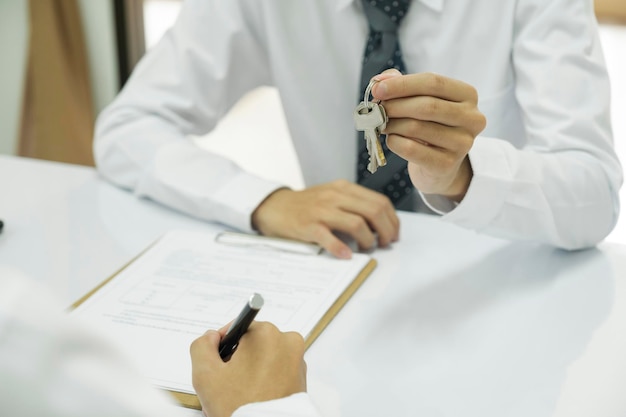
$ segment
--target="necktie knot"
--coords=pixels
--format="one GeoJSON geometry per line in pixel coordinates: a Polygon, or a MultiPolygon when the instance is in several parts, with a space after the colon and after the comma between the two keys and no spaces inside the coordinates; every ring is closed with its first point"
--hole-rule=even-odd
{"type": "Polygon", "coordinates": [[[396,32],[399,25],[406,13],[410,4],[410,0],[362,0],[364,11],[372,30],[378,32],[396,32]]]}

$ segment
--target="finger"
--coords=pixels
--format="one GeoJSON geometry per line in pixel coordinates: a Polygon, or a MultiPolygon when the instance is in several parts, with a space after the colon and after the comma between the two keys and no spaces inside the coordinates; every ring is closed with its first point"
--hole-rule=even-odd
{"type": "Polygon", "coordinates": [[[455,171],[461,163],[463,156],[457,153],[450,152],[444,149],[437,147],[424,145],[422,142],[396,135],[389,135],[387,138],[387,147],[402,158],[415,164],[420,166],[432,175],[443,175],[455,171]]]}
{"type": "Polygon", "coordinates": [[[413,139],[428,145],[437,147],[457,153],[467,154],[473,144],[473,137],[464,128],[446,126],[438,123],[406,118],[390,120],[384,132],[387,135],[397,135],[401,137],[413,139]]]}
{"type": "Polygon", "coordinates": [[[355,214],[342,210],[337,210],[327,217],[323,217],[322,220],[330,229],[336,231],[346,234],[355,240],[361,250],[368,250],[373,248],[376,241],[376,237],[372,229],[369,224],[363,216],[355,214]]]}
{"type": "Polygon", "coordinates": [[[320,223],[310,224],[302,240],[314,242],[332,255],[340,259],[350,259],[352,256],[352,251],[348,245],[343,242],[333,234],[330,228],[326,224],[320,223]]]}
{"type": "Polygon", "coordinates": [[[288,331],[284,333],[290,340],[292,344],[296,346],[298,351],[304,352],[305,346],[305,342],[303,337],[300,333],[293,331],[288,331]]]}
{"type": "Polygon", "coordinates": [[[355,239],[361,249],[368,249],[374,246],[375,237],[373,231],[379,234],[379,244],[384,247],[394,240],[398,240],[399,230],[399,220],[394,208],[389,199],[380,193],[359,185],[343,180],[339,180],[330,184],[330,188],[326,190],[324,199],[329,202],[330,209],[324,211],[316,210],[316,218],[330,229],[344,232],[355,239]]]}
{"type": "Polygon", "coordinates": [[[432,73],[417,73],[405,75],[401,77],[392,77],[386,78],[375,84],[372,88],[372,94],[375,98],[383,101],[398,98],[417,96],[428,96],[437,97],[446,100],[459,102],[466,101],[474,103],[478,103],[478,95],[476,89],[472,86],[459,80],[432,73]]]}
{"type": "Polygon", "coordinates": [[[220,335],[222,339],[226,334],[228,330],[231,326],[234,321],[234,319],[232,320],[223,326],[219,329],[217,331],[220,335]]]}
{"type": "MultiPolygon", "coordinates": [[[[377,201],[367,204],[360,200],[351,199],[342,202],[340,207],[344,210],[360,218],[364,219],[368,229],[374,232],[378,237],[377,242],[379,246],[384,247],[388,245],[397,238],[399,231],[399,222],[397,215],[393,206],[388,198],[377,192],[377,201]]],[[[364,242],[369,241],[370,234],[375,239],[374,234],[370,232],[363,236],[364,242]]],[[[347,229],[360,227],[360,223],[355,220],[355,224],[351,225],[347,225],[347,229]]],[[[372,240],[372,244],[368,246],[360,244],[361,248],[368,249],[374,245],[372,240]]]]}
{"type": "Polygon", "coordinates": [[[386,79],[395,77],[402,76],[402,73],[398,70],[394,68],[391,68],[386,70],[379,74],[378,74],[371,78],[377,81],[381,81],[386,79]]]}
{"type": "Polygon", "coordinates": [[[481,126],[484,116],[475,106],[465,102],[461,103],[449,101],[430,96],[414,96],[409,98],[388,100],[382,103],[389,120],[404,118],[411,118],[426,121],[436,122],[443,125],[455,127],[464,127],[471,131],[475,131],[479,132],[483,128],[481,126]]]}
{"type": "Polygon", "coordinates": [[[257,350],[259,346],[259,340],[265,340],[264,344],[274,336],[267,336],[279,332],[278,328],[272,323],[264,321],[252,321],[245,333],[242,336],[237,347],[237,351],[244,352],[251,348],[251,346],[257,345],[257,350]]]}
{"type": "Polygon", "coordinates": [[[214,330],[210,330],[192,342],[190,349],[191,358],[194,369],[210,369],[224,364],[219,354],[219,345],[221,338],[220,334],[214,330]]]}
{"type": "Polygon", "coordinates": [[[365,187],[355,184],[351,184],[351,186],[344,188],[344,195],[352,198],[345,199],[338,203],[341,208],[345,210],[365,218],[371,229],[378,234],[378,244],[383,247],[388,245],[390,242],[398,240],[400,222],[394,207],[388,198],[382,194],[365,187]]]}

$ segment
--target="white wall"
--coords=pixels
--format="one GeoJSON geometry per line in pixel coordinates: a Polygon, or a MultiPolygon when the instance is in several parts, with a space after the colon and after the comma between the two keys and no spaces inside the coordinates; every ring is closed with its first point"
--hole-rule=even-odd
{"type": "Polygon", "coordinates": [[[27,30],[27,0],[0,0],[0,153],[14,153],[19,127],[19,120],[21,104],[21,94],[24,76],[23,76],[26,60],[27,30]]]}
{"type": "MultiPolygon", "coordinates": [[[[24,0],[0,0],[0,153],[7,154],[15,153],[18,134],[25,66],[27,58],[28,36],[28,2],[24,0]]],[[[88,51],[94,101],[94,109],[98,112],[112,100],[117,92],[118,80],[113,7],[113,2],[109,0],[79,0],[88,51]]]]}
{"type": "Polygon", "coordinates": [[[98,113],[114,98],[118,91],[118,69],[113,2],[109,0],[79,0],[87,46],[91,76],[92,93],[94,100],[94,110],[98,113]]]}

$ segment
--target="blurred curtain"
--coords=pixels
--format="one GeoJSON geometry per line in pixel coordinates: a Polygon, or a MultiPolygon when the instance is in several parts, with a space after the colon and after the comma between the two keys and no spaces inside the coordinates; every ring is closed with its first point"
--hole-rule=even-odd
{"type": "Polygon", "coordinates": [[[22,107],[22,116],[19,143],[19,154],[24,156],[93,166],[92,145],[94,115],[85,42],[82,27],[80,11],[76,0],[29,0],[29,21],[30,33],[28,58],[22,107]]]}
{"type": "Polygon", "coordinates": [[[626,0],[594,0],[595,11],[597,16],[599,20],[609,23],[626,23],[626,0]]]}

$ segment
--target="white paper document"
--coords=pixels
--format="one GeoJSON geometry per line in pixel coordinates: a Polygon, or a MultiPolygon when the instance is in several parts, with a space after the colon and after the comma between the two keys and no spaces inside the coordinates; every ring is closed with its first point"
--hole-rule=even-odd
{"type": "Polygon", "coordinates": [[[91,325],[102,329],[123,346],[148,378],[156,385],[170,390],[192,393],[189,347],[193,340],[209,329],[218,329],[236,317],[253,292],[263,295],[265,303],[256,319],[271,322],[284,331],[297,331],[306,339],[327,311],[346,290],[372,259],[365,254],[354,254],[351,260],[338,260],[326,254],[319,255],[296,253],[266,246],[224,244],[217,241],[218,235],[191,231],[173,231],[168,233],[79,306],[72,312],[91,325]]]}

